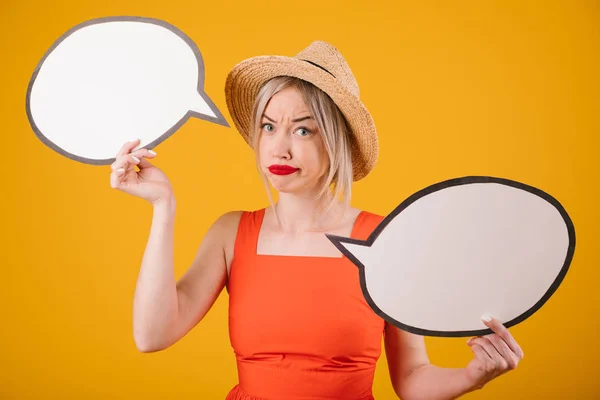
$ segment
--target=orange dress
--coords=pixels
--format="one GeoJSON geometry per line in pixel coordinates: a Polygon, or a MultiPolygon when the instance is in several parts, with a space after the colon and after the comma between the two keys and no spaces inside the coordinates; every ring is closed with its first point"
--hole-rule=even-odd
{"type": "MultiPolygon", "coordinates": [[[[226,400],[340,399],[349,400],[373,400],[372,387],[376,364],[381,354],[381,345],[385,322],[369,307],[361,291],[358,268],[344,256],[340,258],[307,256],[258,255],[256,252],[259,232],[266,209],[243,213],[239,224],[227,288],[229,293],[229,328],[230,340],[236,356],[239,383],[228,393],[226,400]]],[[[351,238],[366,239],[384,217],[363,211],[358,216],[352,230],[351,238]]]]}

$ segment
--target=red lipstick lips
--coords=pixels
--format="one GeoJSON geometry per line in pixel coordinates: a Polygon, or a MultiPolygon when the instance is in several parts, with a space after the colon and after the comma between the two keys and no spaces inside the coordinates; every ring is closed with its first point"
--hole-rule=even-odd
{"type": "Polygon", "coordinates": [[[268,168],[270,172],[276,175],[288,175],[293,173],[297,171],[299,168],[295,168],[290,166],[284,165],[272,165],[268,167],[268,168]]]}

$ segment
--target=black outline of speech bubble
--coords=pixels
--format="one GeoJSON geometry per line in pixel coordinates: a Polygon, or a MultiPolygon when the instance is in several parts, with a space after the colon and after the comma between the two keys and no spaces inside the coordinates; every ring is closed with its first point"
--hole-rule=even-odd
{"type": "Polygon", "coordinates": [[[87,26],[109,22],[141,22],[161,26],[171,31],[185,41],[195,54],[198,65],[198,92],[216,116],[212,117],[195,111],[189,110],[180,120],[164,133],[156,139],[143,148],[152,149],[170,137],[182,126],[186,123],[189,118],[193,117],[215,123],[229,128],[230,126],[222,114],[205,92],[203,87],[205,80],[204,61],[199,49],[195,43],[184,33],[179,29],[165,21],[157,19],[137,16],[114,16],[112,17],[105,17],[89,20],[79,24],[71,28],[58,39],[53,44],[46,52],[41,60],[38,64],[30,80],[27,91],[26,100],[26,109],[29,122],[37,137],[46,145],[60,154],[79,162],[95,165],[103,165],[110,164],[115,161],[115,158],[103,159],[91,159],[75,155],[61,148],[48,139],[36,125],[30,109],[30,101],[31,91],[38,74],[46,59],[63,41],[73,33],[87,26]]]}
{"type": "Polygon", "coordinates": [[[539,189],[522,183],[502,178],[482,176],[466,176],[468,177],[455,178],[432,185],[413,194],[405,200],[383,219],[366,240],[362,240],[326,234],[327,238],[351,261],[359,268],[361,289],[366,300],[371,308],[380,316],[390,323],[404,330],[418,335],[444,337],[458,337],[487,335],[494,332],[488,328],[479,330],[461,331],[439,331],[417,328],[398,321],[384,313],[375,303],[371,297],[366,287],[365,266],[340,243],[347,243],[371,247],[378,237],[389,223],[399,214],[411,204],[425,196],[440,190],[456,186],[477,183],[496,183],[524,190],[540,197],[554,206],[563,218],[566,225],[569,237],[569,246],[563,266],[558,275],[550,287],[538,302],[528,310],[517,317],[503,324],[507,327],[513,326],[523,321],[532,315],[545,304],[557,289],[563,280],[568,270],[575,252],[575,231],[574,226],[566,211],[556,199],[539,189]]]}

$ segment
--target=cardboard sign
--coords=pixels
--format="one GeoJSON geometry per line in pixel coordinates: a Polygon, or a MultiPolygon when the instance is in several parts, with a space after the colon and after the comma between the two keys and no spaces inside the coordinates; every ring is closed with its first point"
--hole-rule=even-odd
{"type": "Polygon", "coordinates": [[[153,148],[168,138],[192,116],[227,126],[225,119],[204,91],[204,66],[201,53],[193,41],[177,28],[163,21],[137,17],[108,17],[85,22],[69,30],[52,45],[38,65],[30,81],[27,93],[27,114],[33,130],[43,143],[66,157],[88,164],[110,164],[123,144],[136,138],[141,139],[138,147],[153,148]]]}
{"type": "Polygon", "coordinates": [[[358,266],[363,294],[374,311],[398,328],[421,335],[454,337],[483,335],[493,333],[480,321],[483,315],[491,315],[509,327],[523,321],[539,309],[557,289],[568,270],[575,250],[575,233],[573,223],[559,202],[543,191],[518,182],[492,177],[464,177],[439,183],[419,191],[404,201],[381,222],[366,241],[327,235],[336,247],[358,266]]]}

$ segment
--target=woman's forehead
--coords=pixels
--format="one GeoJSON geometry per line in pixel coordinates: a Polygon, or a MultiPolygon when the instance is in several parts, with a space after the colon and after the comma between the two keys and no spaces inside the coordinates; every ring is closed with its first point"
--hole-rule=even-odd
{"type": "Polygon", "coordinates": [[[299,90],[293,87],[289,87],[275,94],[268,103],[265,109],[265,114],[271,117],[274,115],[291,116],[300,116],[300,114],[309,114],[310,110],[299,90]]]}

